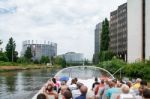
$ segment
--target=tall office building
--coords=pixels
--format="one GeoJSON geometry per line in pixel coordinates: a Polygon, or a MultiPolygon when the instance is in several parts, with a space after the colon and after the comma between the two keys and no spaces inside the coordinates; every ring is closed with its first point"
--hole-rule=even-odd
{"type": "Polygon", "coordinates": [[[31,51],[33,56],[32,59],[35,60],[40,60],[42,56],[48,56],[49,58],[53,57],[57,55],[57,45],[58,44],[54,43],[48,41],[47,44],[45,40],[44,43],[37,43],[37,41],[34,43],[33,39],[32,41],[28,40],[26,41],[23,42],[23,43],[21,55],[22,57],[24,55],[26,50],[27,50],[27,47],[31,47],[31,51]]]}
{"type": "Polygon", "coordinates": [[[125,4],[120,5],[117,10],[114,11],[110,13],[110,32],[109,37],[110,35],[109,49],[119,57],[125,60],[126,62],[127,58],[127,3],[123,3],[125,4]]]}
{"type": "Polygon", "coordinates": [[[128,37],[127,41],[128,45],[127,49],[128,51],[128,62],[133,62],[137,60],[148,59],[150,59],[150,28],[150,0],[128,0],[128,37]]]}
{"type": "Polygon", "coordinates": [[[95,43],[94,56],[94,62],[97,63],[99,62],[99,58],[100,48],[100,38],[102,30],[102,23],[98,23],[96,26],[95,33],[95,43]]]}

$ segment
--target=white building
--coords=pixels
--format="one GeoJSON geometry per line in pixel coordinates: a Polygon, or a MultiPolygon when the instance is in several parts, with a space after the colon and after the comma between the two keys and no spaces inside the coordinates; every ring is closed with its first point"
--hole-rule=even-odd
{"type": "Polygon", "coordinates": [[[128,43],[127,50],[128,51],[127,54],[128,55],[127,58],[128,62],[134,62],[138,60],[146,59],[150,59],[150,28],[150,0],[128,0],[128,30],[127,45],[128,43]]]}
{"type": "Polygon", "coordinates": [[[83,54],[81,53],[69,52],[63,55],[63,56],[67,64],[68,63],[83,63],[84,59],[83,58],[83,54]]]}

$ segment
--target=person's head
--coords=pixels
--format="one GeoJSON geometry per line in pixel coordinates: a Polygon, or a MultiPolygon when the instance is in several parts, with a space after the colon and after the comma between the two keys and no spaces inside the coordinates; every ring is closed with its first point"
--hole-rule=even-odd
{"type": "Polygon", "coordinates": [[[87,92],[88,88],[86,86],[82,85],[80,88],[81,95],[82,94],[84,94],[84,96],[87,92]]]}
{"type": "Polygon", "coordinates": [[[98,78],[96,76],[95,78],[95,82],[98,82],[98,78]]]}
{"type": "Polygon", "coordinates": [[[139,78],[137,78],[136,81],[136,83],[140,83],[142,80],[139,78]]]}
{"type": "Polygon", "coordinates": [[[150,99],[150,89],[147,88],[143,90],[143,95],[144,99],[150,99]]]}
{"type": "Polygon", "coordinates": [[[46,91],[51,92],[52,91],[54,86],[53,87],[53,83],[49,83],[46,88],[46,91]]]}
{"type": "Polygon", "coordinates": [[[147,81],[142,80],[141,83],[140,81],[141,86],[147,86],[147,81]]]}
{"type": "Polygon", "coordinates": [[[56,83],[56,79],[54,78],[52,78],[53,83],[56,83]]]}
{"type": "Polygon", "coordinates": [[[72,98],[72,94],[71,91],[67,90],[65,90],[63,94],[63,97],[66,99],[71,99],[72,98]]]}
{"type": "Polygon", "coordinates": [[[83,84],[79,82],[77,84],[77,88],[80,89],[83,84]]]}
{"type": "Polygon", "coordinates": [[[76,84],[76,80],[74,79],[72,79],[71,84],[76,84]]]}
{"type": "Polygon", "coordinates": [[[101,80],[101,84],[104,84],[104,80],[101,80]]]}
{"type": "Polygon", "coordinates": [[[127,85],[123,85],[121,89],[122,91],[122,93],[127,94],[129,93],[130,89],[127,85]]]}
{"type": "Polygon", "coordinates": [[[66,81],[61,81],[61,85],[66,85],[66,81]]]}
{"type": "Polygon", "coordinates": [[[37,95],[37,99],[47,99],[45,94],[41,93],[37,95]]]}
{"type": "Polygon", "coordinates": [[[132,86],[132,82],[130,81],[128,81],[127,84],[129,87],[130,88],[132,86]]]}
{"type": "Polygon", "coordinates": [[[74,79],[76,83],[78,82],[78,78],[75,77],[74,79]]]}

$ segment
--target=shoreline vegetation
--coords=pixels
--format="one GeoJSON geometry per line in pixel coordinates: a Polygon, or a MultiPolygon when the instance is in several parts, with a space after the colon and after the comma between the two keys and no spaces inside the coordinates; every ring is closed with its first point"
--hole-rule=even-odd
{"type": "Polygon", "coordinates": [[[59,68],[61,67],[58,65],[48,65],[48,66],[45,64],[20,64],[12,62],[4,62],[0,61],[0,72],[14,71],[21,70],[37,69],[54,68],[52,67],[59,68]]]}

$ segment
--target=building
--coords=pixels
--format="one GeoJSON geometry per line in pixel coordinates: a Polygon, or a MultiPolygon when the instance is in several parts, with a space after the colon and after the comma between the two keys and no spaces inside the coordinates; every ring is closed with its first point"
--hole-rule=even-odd
{"type": "Polygon", "coordinates": [[[94,55],[94,62],[97,63],[99,62],[99,58],[100,48],[100,38],[102,30],[102,23],[98,23],[96,26],[95,31],[95,40],[94,44],[95,42],[94,46],[95,44],[94,55]]]}
{"type": "Polygon", "coordinates": [[[65,54],[63,54],[64,60],[65,58],[66,63],[78,63],[82,64],[84,60],[83,58],[83,54],[81,53],[69,52],[65,54]]]}
{"type": "Polygon", "coordinates": [[[110,32],[109,37],[110,35],[109,49],[119,57],[125,60],[126,62],[127,58],[127,3],[123,3],[125,4],[120,5],[117,10],[111,12],[110,15],[110,32]]]}
{"type": "Polygon", "coordinates": [[[33,41],[28,40],[27,41],[23,41],[22,50],[21,55],[22,57],[27,49],[27,47],[31,47],[32,55],[33,55],[32,59],[35,60],[40,60],[42,56],[48,56],[49,58],[53,57],[57,55],[57,44],[55,43],[49,42],[48,40],[47,44],[45,41],[42,45],[42,43],[37,43],[37,40],[36,43],[32,40],[33,41]]]}
{"type": "Polygon", "coordinates": [[[127,45],[128,55],[128,62],[135,62],[137,60],[150,59],[150,28],[150,0],[128,0],[128,35],[127,39],[128,47],[127,45]]]}

